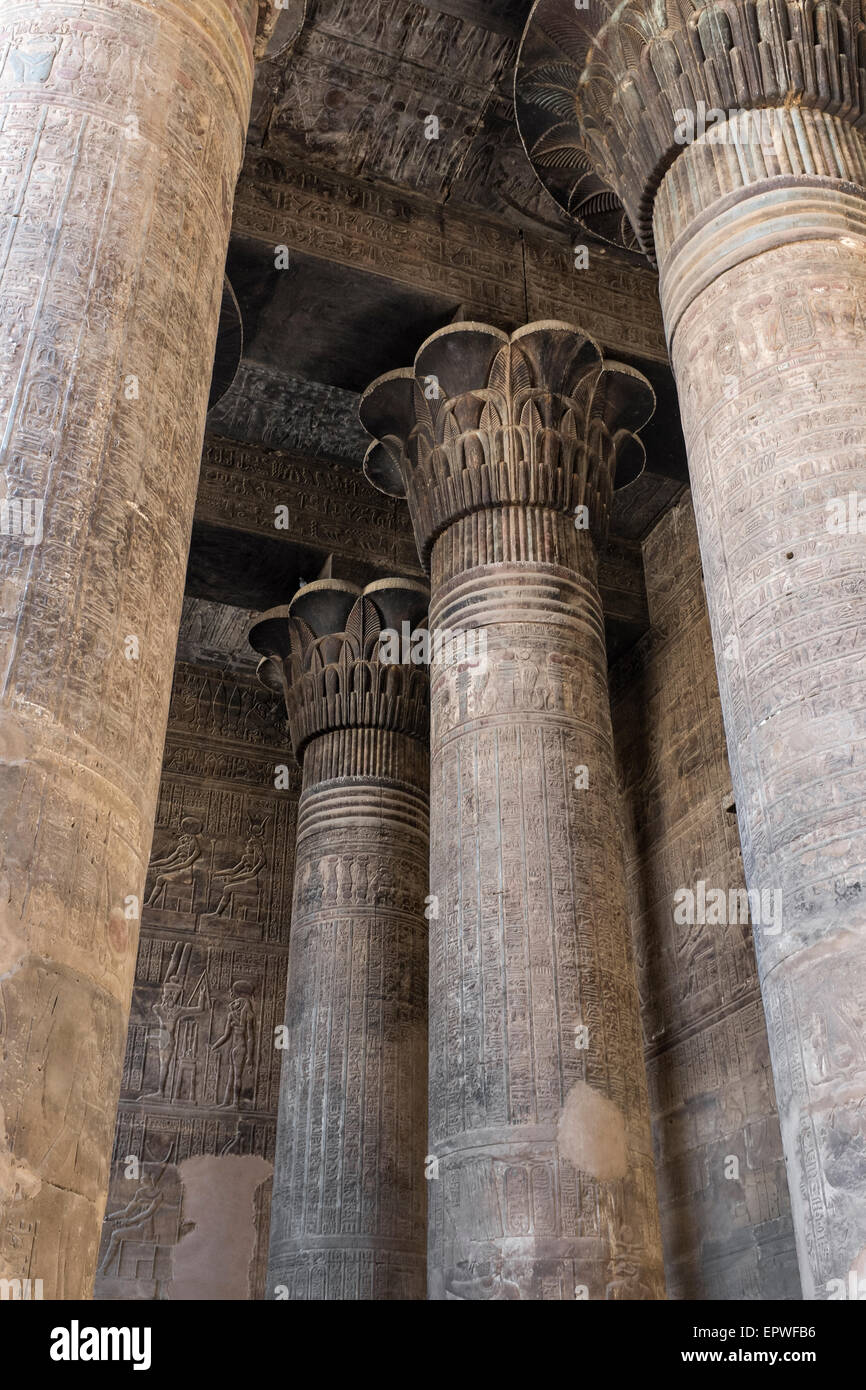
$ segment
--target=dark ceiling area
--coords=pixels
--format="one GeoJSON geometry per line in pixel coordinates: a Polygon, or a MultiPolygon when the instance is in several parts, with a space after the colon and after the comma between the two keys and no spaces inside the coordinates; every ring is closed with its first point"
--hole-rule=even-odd
{"type": "Polygon", "coordinates": [[[379,374],[411,363],[419,346],[428,335],[454,320],[460,304],[367,272],[292,251],[287,268],[277,270],[275,251],[260,242],[234,237],[231,244],[226,270],[244,319],[245,358],[292,376],[359,393],[379,374]]]}
{"type": "Polygon", "coordinates": [[[185,593],[190,597],[227,604],[234,607],[261,610],[287,603],[301,585],[322,576],[323,566],[327,566],[328,577],[350,578],[363,585],[380,576],[376,569],[353,560],[343,575],[324,549],[304,546],[276,536],[269,537],[232,528],[209,525],[198,521],[194,524],[188,562],[185,593]]]}

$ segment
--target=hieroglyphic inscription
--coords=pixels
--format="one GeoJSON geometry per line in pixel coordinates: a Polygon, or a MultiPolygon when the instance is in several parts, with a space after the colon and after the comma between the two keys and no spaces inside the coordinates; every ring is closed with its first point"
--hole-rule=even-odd
{"type": "Polygon", "coordinates": [[[268,1296],[296,1300],[423,1300],[425,1289],[426,1022],[427,1018],[428,683],[425,669],[378,661],[381,628],[424,620],[428,595],[422,584],[383,580],[363,593],[354,585],[322,580],[299,591],[289,609],[266,614],[250,639],[278,671],[286,693],[292,744],[304,767],[299,813],[286,1018],[288,1042],[281,1082],[268,1296]]]}
{"type": "Polygon", "coordinates": [[[798,1298],[799,1287],[788,1193],[750,925],[747,921],[680,924],[674,918],[675,893],[700,881],[727,892],[745,887],[693,512],[688,497],[658,525],[643,546],[653,631],[612,673],[612,702],[625,836],[627,870],[655,1138],[656,1166],[669,1296],[677,1298],[798,1298]]]}
{"type": "MultiPolygon", "coordinates": [[[[187,1226],[184,1203],[196,1202],[185,1159],[210,1158],[210,1182],[216,1181],[224,1157],[273,1162],[281,1052],[275,1048],[276,1031],[283,1018],[299,770],[290,766],[286,791],[275,789],[275,767],[287,763],[282,705],[250,677],[203,666],[177,665],[136,970],[107,1216],[104,1224],[97,1297],[115,1299],[184,1296],[185,1276],[177,1270],[175,1249],[187,1226]]],[[[246,1217],[256,1229],[228,1229],[219,1259],[227,1271],[237,1259],[248,1262],[233,1272],[235,1296],[251,1297],[262,1292],[268,1238],[269,1206],[259,1200],[255,1216],[252,1197],[246,1217]]],[[[270,1170],[254,1169],[261,1186],[270,1170]]]]}
{"type": "Polygon", "coordinates": [[[339,780],[312,786],[302,801],[286,1019],[290,1037],[282,1083],[274,1189],[268,1297],[282,1284],[292,1300],[419,1299],[424,1297],[427,958],[424,906],[427,878],[427,830],[424,798],[370,779],[367,791],[356,780],[349,808],[339,780]]]}
{"type": "Polygon", "coordinates": [[[782,893],[781,931],[755,932],[805,1297],[828,1298],[828,1283],[859,1267],[866,1238],[866,1047],[863,1040],[866,958],[862,927],[866,840],[862,810],[866,739],[863,717],[864,536],[856,526],[828,527],[830,499],[865,496],[866,283],[861,232],[852,224],[851,237],[779,247],[738,265],[696,297],[678,322],[673,347],[748,885],[782,893]]]}
{"type": "MultiPolygon", "coordinates": [[[[422,574],[405,503],[373,491],[356,471],[332,459],[317,459],[296,450],[263,448],[209,435],[205,442],[196,508],[197,521],[278,538],[356,563],[358,575],[389,572],[414,577],[422,574]],[[275,529],[275,507],[287,507],[287,526],[275,529]]],[[[610,536],[599,558],[599,586],[606,618],[638,631],[645,630],[647,619],[640,548],[636,543],[610,536]]],[[[204,615],[198,617],[191,601],[187,599],[180,641],[199,639],[204,615]]],[[[619,493],[614,500],[614,516],[618,509],[619,493]]]]}
{"type": "Polygon", "coordinates": [[[150,839],[221,292],[231,204],[251,94],[254,0],[116,1],[96,6],[6,3],[2,10],[0,57],[0,490],[4,499],[39,499],[43,509],[43,537],[34,546],[11,534],[1,536],[0,663],[3,674],[2,742],[6,761],[0,818],[6,927],[0,972],[4,1128],[0,1132],[5,1178],[0,1199],[0,1269],[4,1275],[40,1277],[47,1297],[84,1297],[89,1292],[101,1222],[142,889],[150,839]],[[79,1135],[43,1168],[44,1126],[56,1123],[58,1106],[79,1135]],[[93,1015],[89,1052],[79,1057],[63,1023],[74,1006],[78,1024],[93,1015]],[[37,1013],[46,992],[57,999],[54,1028],[43,1035],[21,1022],[37,1013]]]}
{"type": "Polygon", "coordinates": [[[469,148],[489,96],[513,61],[516,42],[457,17],[401,0],[321,0],[293,52],[291,64],[279,71],[279,85],[267,129],[266,148],[278,154],[300,154],[311,163],[326,162],[331,169],[360,174],[366,181],[379,176],[438,196],[446,189],[469,148]],[[424,118],[429,112],[438,116],[436,139],[425,139],[424,118]]]}
{"type": "MultiPolygon", "coordinates": [[[[615,862],[618,851],[603,645],[561,579],[545,579],[551,601],[574,603],[574,616],[545,631],[539,620],[519,622],[520,576],[502,565],[473,587],[473,605],[483,612],[488,644],[486,672],[434,670],[432,680],[431,891],[439,896],[440,916],[431,925],[431,1151],[439,1156],[442,1180],[430,1189],[431,1295],[440,1298],[581,1298],[655,1298],[661,1293],[654,1187],[633,966],[628,945],[623,880],[615,862]],[[578,1163],[569,1142],[570,1127],[592,1132],[600,1151],[622,1145],[622,1166],[611,1172],[589,1152],[578,1163]],[[590,768],[588,788],[573,789],[578,766],[590,768]],[[588,1047],[577,1046],[585,1027],[588,1047]]],[[[459,591],[464,616],[469,585],[459,591]]],[[[449,621],[444,603],[438,621],[449,621]]]]}
{"type": "Polygon", "coordinates": [[[365,464],[370,478],[392,495],[407,495],[420,552],[431,557],[432,631],[477,630],[485,634],[485,659],[460,661],[436,653],[431,670],[431,892],[438,909],[430,924],[430,1145],[439,1173],[429,1192],[429,1292],[437,1300],[655,1299],[663,1296],[663,1277],[639,1014],[617,814],[606,656],[595,547],[604,544],[618,463],[640,445],[633,432],[652,410],[652,391],[640,373],[602,364],[581,330],[561,322],[529,324],[509,337],[484,324],[452,325],[429,338],[411,368],[379,378],[362,397],[362,421],[379,437],[365,464]],[[432,398],[420,389],[424,380],[438,383],[432,398]],[[632,431],[621,426],[625,402],[632,431]]]}
{"type": "Polygon", "coordinates": [[[507,328],[523,322],[528,311],[540,318],[579,319],[605,347],[662,361],[667,358],[653,274],[618,261],[614,252],[593,258],[592,276],[576,271],[569,246],[533,233],[523,233],[490,221],[480,237],[478,218],[461,212],[437,210],[418,200],[310,168],[294,159],[273,160],[249,150],[235,205],[235,232],[297,249],[454,297],[468,319],[490,320],[507,328]]]}
{"type": "Polygon", "coordinates": [[[330,459],[320,461],[295,451],[259,448],[209,436],[205,444],[196,513],[197,520],[285,540],[321,551],[322,555],[337,554],[371,570],[417,576],[421,573],[405,505],[372,491],[360,472],[330,459]],[[275,528],[276,507],[287,508],[287,525],[275,528]]]}
{"type": "Polygon", "coordinates": [[[296,450],[315,457],[325,456],[359,466],[366,446],[357,418],[357,396],[351,391],[308,381],[249,359],[243,359],[229,389],[209,413],[208,428],[210,433],[277,449],[296,450]]]}

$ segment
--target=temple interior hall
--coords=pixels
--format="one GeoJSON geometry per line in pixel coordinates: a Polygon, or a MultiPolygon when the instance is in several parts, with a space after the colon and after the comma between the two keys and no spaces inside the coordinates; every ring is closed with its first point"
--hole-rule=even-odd
{"type": "Polygon", "coordinates": [[[821,1301],[866,1295],[866,19],[849,0],[183,0],[0,0],[0,1286],[23,1299],[149,1301],[821,1301]]]}

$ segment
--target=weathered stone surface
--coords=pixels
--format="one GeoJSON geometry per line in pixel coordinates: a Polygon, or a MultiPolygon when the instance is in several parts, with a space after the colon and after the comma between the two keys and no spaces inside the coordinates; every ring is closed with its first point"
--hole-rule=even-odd
{"type": "Polygon", "coordinates": [[[148,876],[96,1297],[106,1299],[247,1298],[263,1294],[281,1054],[274,1048],[275,1029],[283,1017],[297,808],[301,772],[286,756],[283,702],[260,687],[253,673],[230,675],[210,667],[179,664],[175,673],[150,869],[148,876]]]}
{"type": "Polygon", "coordinates": [[[287,1038],[281,1085],[267,1297],[297,1300],[423,1299],[425,1290],[425,1218],[427,957],[428,755],[428,674],[418,666],[380,661],[380,632],[425,620],[428,592],[419,582],[385,579],[363,589],[341,581],[324,579],[301,589],[288,608],[262,615],[251,631],[251,643],[264,654],[270,680],[285,690],[292,746],[304,769],[299,809],[286,1019],[287,1038]]]}
{"type": "Polygon", "coordinates": [[[666,361],[655,276],[646,268],[614,253],[592,256],[592,274],[576,269],[574,251],[566,241],[537,232],[519,232],[479,213],[447,208],[443,211],[412,194],[378,187],[285,156],[271,157],[250,148],[238,188],[234,225],[236,233],[377,273],[397,281],[453,297],[466,319],[480,318],[510,329],[524,322],[528,313],[544,318],[575,313],[607,350],[666,361]]]}
{"type": "Polygon", "coordinates": [[[780,901],[780,910],[755,930],[805,1298],[826,1298],[862,1272],[866,1242],[866,1137],[861,1114],[866,1087],[866,1059],[859,1026],[866,981],[859,900],[866,863],[866,843],[857,791],[866,759],[866,738],[856,715],[861,662],[852,634],[862,618],[865,550],[855,504],[866,488],[861,435],[866,358],[863,255],[866,248],[866,157],[861,138],[838,118],[820,113],[774,110],[771,141],[741,163],[736,142],[710,149],[706,138],[692,144],[661,183],[654,217],[666,324],[681,403],[748,886],[780,901]]]}
{"type": "MultiPolygon", "coordinates": [[[[365,583],[388,573],[416,579],[423,576],[405,503],[370,490],[357,469],[350,469],[331,458],[315,459],[293,450],[266,449],[209,436],[205,442],[195,516],[200,525],[264,538],[271,537],[297,549],[306,563],[322,565],[330,555],[365,583]],[[279,529],[276,525],[278,507],[282,509],[279,529]]],[[[610,534],[599,558],[599,587],[607,623],[626,640],[645,631],[648,621],[640,544],[610,534]]],[[[195,651],[203,645],[222,665],[250,664],[253,653],[239,637],[244,614],[224,604],[186,598],[179,640],[179,660],[195,662],[195,651]]],[[[614,496],[612,524],[619,520],[630,529],[629,497],[643,484],[644,474],[632,487],[614,496]]],[[[653,474],[649,485],[659,491],[668,481],[672,495],[682,486],[653,474]]],[[[639,533],[644,499],[636,496],[634,509],[639,533]]]]}
{"type": "Polygon", "coordinates": [[[242,609],[202,599],[184,596],[176,659],[181,666],[199,665],[216,667],[223,674],[245,672],[249,675],[254,675],[257,662],[246,641],[246,635],[257,610],[242,609]]]}
{"type": "Polygon", "coordinates": [[[187,549],[219,311],[232,200],[251,94],[255,0],[97,1],[89,5],[4,3],[0,8],[2,134],[0,138],[4,353],[0,371],[2,497],[12,521],[0,539],[0,649],[3,669],[2,728],[0,1023],[3,1070],[0,1093],[0,1274],[42,1278],[45,1298],[84,1296],[89,1291],[101,1225],[144,878],[154,813],[187,549]],[[43,507],[41,540],[14,526],[15,507],[33,500],[43,507]]]}
{"type": "MultiPolygon", "coordinates": [[[[276,450],[241,445],[209,436],[205,444],[196,510],[196,522],[217,527],[226,527],[300,546],[307,553],[319,554],[320,563],[333,553],[371,579],[388,573],[420,578],[422,573],[412,539],[408,516],[404,505],[376,494],[366,484],[358,467],[349,468],[332,458],[316,459],[294,450],[276,450]]],[[[360,449],[357,461],[360,466],[365,449],[360,449]]]]}
{"type": "Polygon", "coordinates": [[[654,197],[666,170],[701,129],[718,127],[727,113],[781,108],[834,114],[854,126],[863,120],[866,83],[862,60],[865,21],[855,0],[843,0],[828,20],[793,0],[769,8],[756,0],[733,0],[723,8],[687,0],[682,4],[657,4],[642,0],[615,5],[599,0],[577,9],[571,0],[537,0],[523,36],[515,87],[518,121],[526,149],[546,187],[579,221],[614,242],[653,252],[654,197]]]}
{"type": "Polygon", "coordinates": [[[679,921],[682,890],[721,889],[726,897],[745,886],[693,511],[688,495],[654,530],[643,545],[652,631],[611,673],[612,712],[623,812],[627,873],[647,1062],[668,1294],[673,1298],[755,1300],[801,1297],[792,1222],[751,928],[741,900],[717,922],[679,921]]]}
{"type": "Polygon", "coordinates": [[[616,469],[630,477],[643,461],[634,433],[652,411],[652,391],[640,375],[600,360],[594,344],[570,325],[542,322],[508,336],[482,324],[461,324],[434,335],[420,349],[413,367],[374,382],[362,401],[362,420],[376,438],[365,468],[380,487],[407,494],[419,551],[431,563],[431,631],[443,640],[432,666],[431,807],[430,1147],[438,1172],[430,1187],[430,1297],[441,1300],[659,1298],[664,1291],[638,1010],[616,812],[616,789],[595,543],[605,535],[616,469]],[[447,633],[483,636],[485,647],[463,661],[447,633]]]}
{"type": "Polygon", "coordinates": [[[866,1056],[861,1035],[866,973],[860,900],[866,861],[866,836],[857,806],[866,750],[858,703],[863,669],[855,638],[863,615],[864,548],[857,507],[866,487],[861,436],[866,358],[863,307],[866,236],[866,150],[859,127],[863,119],[863,17],[854,5],[842,5],[828,25],[789,2],[772,11],[742,0],[718,23],[714,11],[628,4],[593,39],[597,16],[564,20],[565,0],[540,0],[523,46],[528,65],[517,83],[538,114],[552,80],[550,43],[570,51],[555,84],[574,98],[572,116],[551,139],[563,145],[563,161],[599,174],[621,199],[644,248],[659,258],[662,307],[680,399],[748,887],[782,906],[754,927],[805,1298],[829,1298],[866,1268],[866,1056]],[[678,131],[682,115],[692,118],[691,134],[678,131]]]}
{"type": "Polygon", "coordinates": [[[861,887],[866,867],[862,796],[866,741],[857,703],[863,665],[856,641],[864,619],[864,538],[848,521],[848,495],[866,496],[863,441],[866,328],[863,318],[866,238],[854,224],[845,240],[810,241],[765,252],[721,276],[686,309],[673,338],[673,356],[681,397],[747,880],[750,888],[782,895],[781,931],[759,927],[755,933],[806,1298],[829,1297],[831,1281],[866,1272],[866,1132],[863,1123],[866,1065],[862,1024],[866,984],[861,887]],[[833,533],[829,502],[842,498],[845,526],[833,533]]]}
{"type": "Polygon", "coordinates": [[[272,448],[300,451],[314,457],[321,455],[357,465],[364,453],[365,439],[357,424],[357,397],[351,392],[285,376],[255,362],[243,360],[229,391],[210,413],[208,421],[209,430],[213,435],[266,445],[272,448]]]}

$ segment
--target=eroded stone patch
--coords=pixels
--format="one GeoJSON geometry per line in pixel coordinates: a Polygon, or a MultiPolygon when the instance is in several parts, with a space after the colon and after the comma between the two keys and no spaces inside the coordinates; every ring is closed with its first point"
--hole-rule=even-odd
{"type": "Polygon", "coordinates": [[[170,1296],[173,1300],[248,1300],[251,1296],[249,1274],[258,1234],[254,1201],[255,1191],[273,1174],[273,1164],[255,1155],[203,1155],[184,1160],[178,1167],[183,1187],[183,1212],[185,1220],[194,1226],[172,1250],[172,1276],[170,1296]]]}
{"type": "Polygon", "coordinates": [[[623,1115],[615,1104],[582,1081],[578,1081],[570,1088],[557,1127],[557,1140],[561,1155],[569,1160],[579,1170],[601,1181],[611,1181],[624,1177],[628,1171],[627,1140],[623,1115]]]}

